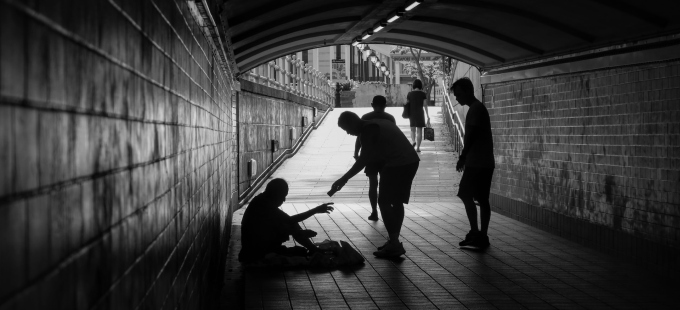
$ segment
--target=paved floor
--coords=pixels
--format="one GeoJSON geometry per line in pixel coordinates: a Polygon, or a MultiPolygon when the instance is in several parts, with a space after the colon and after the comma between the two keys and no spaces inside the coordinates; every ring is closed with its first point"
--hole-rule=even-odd
{"type": "MultiPolygon", "coordinates": [[[[238,262],[240,220],[245,207],[235,213],[223,304],[228,308],[243,306],[249,309],[562,309],[680,309],[678,294],[680,287],[622,261],[500,215],[493,213],[489,232],[491,247],[484,252],[460,249],[457,244],[469,229],[462,202],[455,196],[460,174],[454,171],[455,160],[438,107],[430,109],[438,142],[423,142],[421,164],[413,187],[411,203],[407,205],[402,238],[407,253],[399,260],[376,259],[371,253],[385,241],[386,233],[382,221],[374,222],[365,219],[371,211],[367,196],[368,182],[364,175],[359,174],[331,199],[326,194],[332,183],[351,166],[354,140],[337,127],[337,116],[345,109],[336,109],[312,135],[298,155],[288,160],[273,176],[288,179],[291,189],[283,210],[290,214],[306,211],[322,202],[335,201],[336,211],[328,215],[318,215],[303,222],[304,227],[318,231],[317,242],[326,239],[347,240],[367,258],[365,264],[355,269],[324,272],[301,270],[243,270],[238,262]]],[[[408,130],[408,122],[400,118],[399,108],[388,108],[404,131],[408,130]]],[[[361,115],[370,109],[352,109],[361,115]]]]}

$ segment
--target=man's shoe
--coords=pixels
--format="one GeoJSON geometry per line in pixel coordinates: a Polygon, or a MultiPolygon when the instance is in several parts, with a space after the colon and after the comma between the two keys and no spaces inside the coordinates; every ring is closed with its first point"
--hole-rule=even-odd
{"type": "Polygon", "coordinates": [[[390,242],[388,239],[383,245],[378,247],[378,248],[376,249],[381,250],[390,244],[390,242]]]}
{"type": "Polygon", "coordinates": [[[488,235],[483,235],[480,233],[473,239],[472,243],[468,245],[471,246],[479,248],[488,248],[490,245],[488,235]]]}
{"type": "Polygon", "coordinates": [[[470,231],[466,236],[464,240],[459,243],[459,246],[467,246],[471,244],[474,240],[477,234],[480,232],[470,231]]]}
{"type": "Polygon", "coordinates": [[[402,243],[397,244],[391,243],[390,243],[382,249],[373,253],[375,257],[382,258],[393,258],[398,257],[406,253],[402,243]]]}
{"type": "Polygon", "coordinates": [[[378,212],[372,212],[370,216],[368,218],[369,220],[374,221],[378,221],[379,219],[377,213],[378,212]]]}

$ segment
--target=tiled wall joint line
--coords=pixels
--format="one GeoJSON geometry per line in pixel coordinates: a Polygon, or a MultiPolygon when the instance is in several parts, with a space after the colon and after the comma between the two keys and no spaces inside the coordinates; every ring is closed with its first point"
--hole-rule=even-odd
{"type": "Polygon", "coordinates": [[[69,186],[80,184],[87,181],[127,171],[161,162],[178,156],[204,148],[219,145],[227,142],[223,141],[184,150],[180,152],[146,162],[133,164],[128,166],[116,168],[104,171],[98,172],[94,174],[75,178],[68,180],[58,182],[47,186],[39,187],[35,189],[4,196],[0,197],[0,204],[9,204],[10,202],[31,197],[45,194],[49,192],[59,190],[69,186]]]}
{"type": "MultiPolygon", "coordinates": [[[[0,300],[0,305],[17,298],[21,297],[28,290],[36,284],[50,278],[80,257],[86,253],[100,242],[117,227],[132,217],[144,212],[150,206],[172,191],[178,188],[189,176],[194,174],[208,164],[214,161],[228,151],[224,151],[183,176],[167,190],[143,205],[134,212],[123,217],[109,227],[102,231],[99,235],[95,236],[75,252],[71,254],[58,263],[56,267],[45,273],[40,275],[33,279],[23,288],[14,294],[9,296],[4,300],[0,300]]],[[[191,196],[187,197],[185,204],[181,205],[173,217],[142,253],[136,258],[134,263],[114,282],[110,288],[109,292],[115,288],[115,283],[117,283],[123,278],[125,274],[129,273],[151,248],[156,241],[167,229],[171,225],[175,224],[178,215],[184,211],[187,204],[211,178],[207,178],[191,196]]],[[[194,218],[201,209],[200,206],[198,210],[194,215],[194,218]]],[[[215,170],[211,176],[217,173],[215,170]]],[[[188,230],[189,229],[185,229],[185,234],[188,230]]],[[[101,297],[103,300],[106,295],[101,297]]]]}
{"type": "Polygon", "coordinates": [[[181,94],[172,89],[149,77],[125,63],[117,59],[83,39],[79,36],[69,31],[45,16],[29,8],[15,4],[13,0],[8,0],[10,4],[14,5],[16,9],[24,13],[32,18],[48,27],[52,30],[64,37],[99,55],[110,62],[132,73],[154,85],[172,94],[190,104],[204,111],[214,117],[221,122],[226,123],[215,114],[181,94]]]}
{"type": "MultiPolygon", "coordinates": [[[[137,29],[139,33],[143,36],[160,52],[169,60],[196,86],[200,88],[210,100],[211,103],[217,106],[221,113],[225,112],[219,105],[215,103],[215,98],[212,97],[209,92],[205,89],[187,72],[184,68],[180,66],[174,58],[170,55],[155,41],[129,16],[114,0],[107,1],[127,20],[129,21],[131,25],[137,29]]],[[[202,67],[201,70],[206,78],[210,78],[202,67]]],[[[212,59],[206,59],[210,62],[212,59]]],[[[163,14],[159,11],[158,11],[161,15],[163,14]]]]}
{"type": "Polygon", "coordinates": [[[162,121],[139,117],[129,116],[128,115],[82,108],[64,105],[54,102],[30,100],[2,95],[0,98],[0,104],[7,106],[12,106],[18,108],[32,109],[45,112],[66,113],[78,115],[99,117],[147,124],[162,125],[187,128],[210,130],[210,131],[222,133],[231,133],[231,131],[227,131],[216,129],[211,127],[196,125],[192,125],[188,123],[183,123],[167,121],[162,121]]]}

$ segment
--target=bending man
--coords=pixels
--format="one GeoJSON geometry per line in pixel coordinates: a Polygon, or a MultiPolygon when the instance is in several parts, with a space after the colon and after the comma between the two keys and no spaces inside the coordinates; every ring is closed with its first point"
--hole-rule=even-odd
{"type": "Polygon", "coordinates": [[[397,257],[405,253],[403,246],[399,239],[401,227],[404,219],[404,204],[409,201],[412,182],[418,169],[420,159],[407,138],[396,124],[386,120],[376,119],[370,121],[362,120],[353,112],[345,111],[339,116],[338,125],[349,134],[360,138],[362,147],[361,154],[350,170],[332,185],[331,192],[340,190],[347,182],[367,165],[377,165],[381,167],[379,171],[380,175],[378,204],[390,239],[373,254],[378,257],[397,257]]]}
{"type": "MultiPolygon", "coordinates": [[[[374,221],[378,220],[377,210],[378,192],[378,175],[381,167],[377,164],[367,164],[364,171],[369,180],[369,190],[368,194],[370,203],[372,208],[372,212],[368,219],[374,221]]],[[[373,98],[371,105],[375,111],[362,115],[361,119],[363,120],[384,119],[396,124],[395,118],[390,114],[385,112],[386,104],[386,97],[378,95],[373,98]]],[[[354,158],[359,159],[359,152],[361,148],[361,139],[357,136],[355,147],[354,158]]]]}

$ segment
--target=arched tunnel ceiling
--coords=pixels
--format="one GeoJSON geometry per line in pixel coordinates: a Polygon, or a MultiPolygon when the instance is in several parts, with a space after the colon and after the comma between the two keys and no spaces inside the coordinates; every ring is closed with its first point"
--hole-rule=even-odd
{"type": "MultiPolygon", "coordinates": [[[[453,57],[485,69],[516,63],[542,59],[597,48],[680,33],[680,0],[651,0],[642,2],[626,0],[425,0],[420,5],[369,38],[363,43],[407,45],[453,57]]],[[[395,11],[408,5],[413,0],[287,0],[226,0],[221,15],[227,27],[226,35],[231,42],[236,63],[242,72],[262,63],[296,51],[341,44],[351,44],[352,40],[389,17],[395,11]]]]}

